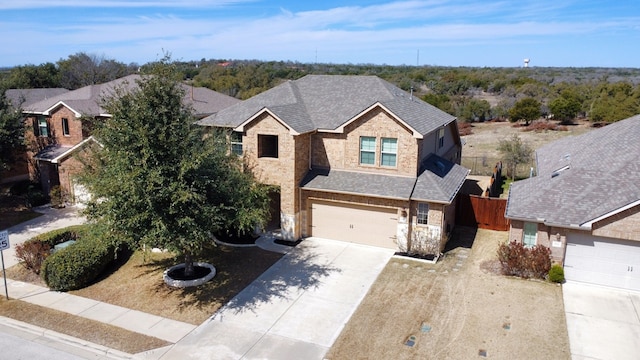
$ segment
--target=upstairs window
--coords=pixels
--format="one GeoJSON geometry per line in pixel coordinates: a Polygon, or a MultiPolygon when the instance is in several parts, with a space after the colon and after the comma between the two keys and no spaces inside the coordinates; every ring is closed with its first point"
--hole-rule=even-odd
{"type": "Polygon", "coordinates": [[[260,158],[264,157],[273,158],[278,158],[278,135],[258,135],[258,157],[260,158]]]}
{"type": "Polygon", "coordinates": [[[63,135],[65,136],[69,136],[70,134],[69,127],[69,123],[67,118],[62,118],[62,127],[63,135]]]}
{"type": "Polygon", "coordinates": [[[36,131],[36,136],[48,137],[49,136],[48,125],[46,117],[42,116],[38,116],[37,121],[36,119],[37,124],[36,131]]]}
{"type": "Polygon", "coordinates": [[[444,147],[445,130],[446,129],[442,128],[438,130],[438,147],[436,148],[440,149],[444,147]]]}
{"type": "Polygon", "coordinates": [[[230,136],[231,153],[241,156],[243,155],[243,138],[242,133],[233,131],[230,136]]]}
{"type": "Polygon", "coordinates": [[[381,166],[389,166],[394,167],[396,166],[397,152],[397,139],[393,138],[382,138],[381,155],[381,166]]]}
{"type": "Polygon", "coordinates": [[[375,160],[376,138],[374,137],[360,137],[360,164],[369,165],[375,165],[375,160]]]}
{"type": "Polygon", "coordinates": [[[418,203],[417,216],[417,223],[422,225],[426,225],[428,224],[428,220],[429,204],[427,203],[418,203]]]}

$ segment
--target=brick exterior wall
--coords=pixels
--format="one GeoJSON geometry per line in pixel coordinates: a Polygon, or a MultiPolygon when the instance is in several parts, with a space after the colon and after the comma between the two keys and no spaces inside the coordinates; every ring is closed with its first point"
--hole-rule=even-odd
{"type": "Polygon", "coordinates": [[[299,223],[297,212],[299,199],[298,187],[300,175],[296,174],[301,168],[305,168],[304,155],[298,152],[305,149],[304,140],[309,138],[308,135],[299,138],[294,137],[285,126],[270,115],[265,113],[245,127],[243,137],[244,160],[259,181],[266,184],[278,186],[280,190],[281,205],[280,212],[281,224],[283,235],[286,239],[296,239],[300,237],[299,223]],[[259,135],[277,135],[278,158],[266,157],[259,157],[259,135]],[[303,164],[297,164],[295,160],[301,160],[303,164]]]}
{"type": "MultiPolygon", "coordinates": [[[[589,234],[595,236],[627,240],[640,241],[640,206],[635,206],[598,222],[593,225],[591,232],[565,228],[549,226],[539,223],[537,234],[536,243],[550,248],[552,252],[551,256],[553,261],[562,264],[566,250],[566,241],[568,233],[575,233],[580,232],[589,234]]],[[[509,241],[523,242],[523,235],[524,221],[512,220],[509,235],[509,241]]]]}
{"type": "Polygon", "coordinates": [[[608,218],[601,220],[593,225],[593,235],[628,240],[640,241],[640,205],[634,207],[621,212],[608,218]]]}
{"type": "Polygon", "coordinates": [[[54,142],[64,146],[72,146],[79,143],[83,140],[82,123],[78,118],[77,120],[73,111],[64,106],[59,106],[54,112],[53,111],[48,119],[50,135],[55,138],[54,142]],[[69,135],[64,135],[62,121],[63,118],[67,119],[69,130],[69,135]]]}
{"type": "Polygon", "coordinates": [[[314,133],[312,141],[313,145],[312,162],[314,167],[330,168],[334,169],[380,173],[394,175],[416,176],[418,171],[418,161],[419,141],[412,136],[412,132],[394,119],[390,115],[380,108],[376,108],[346,126],[343,134],[321,133],[314,133]],[[381,138],[397,138],[397,147],[396,167],[380,166],[381,138]],[[360,157],[360,136],[376,137],[375,165],[361,165],[359,161],[360,157]]]}

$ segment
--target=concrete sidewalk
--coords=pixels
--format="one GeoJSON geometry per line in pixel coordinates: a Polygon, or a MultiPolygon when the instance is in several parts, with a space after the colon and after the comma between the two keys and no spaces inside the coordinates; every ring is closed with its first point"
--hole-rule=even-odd
{"type": "MultiPolygon", "coordinates": [[[[9,297],[15,299],[104,323],[142,334],[154,337],[173,343],[177,342],[197,327],[194,325],[173,320],[89,299],[63,292],[57,292],[32,284],[7,279],[7,286],[9,297]]],[[[0,291],[4,296],[4,282],[0,287],[0,291]]]]}
{"type": "Polygon", "coordinates": [[[393,254],[392,250],[364,246],[331,240],[308,238],[298,245],[234,298],[211,318],[168,350],[149,352],[144,358],[166,360],[185,359],[322,359],[393,254]]]}

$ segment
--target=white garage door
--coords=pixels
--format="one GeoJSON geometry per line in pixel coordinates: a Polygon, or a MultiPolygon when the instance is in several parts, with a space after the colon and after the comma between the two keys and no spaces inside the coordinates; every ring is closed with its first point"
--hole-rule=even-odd
{"type": "Polygon", "coordinates": [[[576,281],[640,291],[640,242],[630,241],[599,237],[578,233],[569,233],[568,238],[564,266],[566,280],[576,281]]]}
{"type": "Polygon", "coordinates": [[[311,208],[312,236],[317,237],[344,241],[394,249],[398,248],[395,242],[396,237],[398,217],[395,209],[318,201],[313,201],[311,208]]]}

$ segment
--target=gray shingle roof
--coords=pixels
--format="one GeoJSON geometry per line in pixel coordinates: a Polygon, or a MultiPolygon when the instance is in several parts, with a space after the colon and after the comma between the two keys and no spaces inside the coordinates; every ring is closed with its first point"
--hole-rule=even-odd
{"type": "Polygon", "coordinates": [[[412,196],[413,200],[433,201],[447,203],[451,203],[462,186],[469,172],[469,170],[459,165],[449,161],[434,154],[432,154],[422,162],[423,172],[418,176],[412,196]]]}
{"type": "MultiPolygon", "coordinates": [[[[78,113],[85,115],[96,116],[107,113],[100,105],[101,100],[106,96],[112,95],[116,88],[123,88],[131,90],[137,87],[137,81],[141,79],[141,75],[130,75],[103,84],[86,86],[76,90],[63,93],[23,107],[25,112],[38,113],[42,113],[50,109],[57,104],[62,102],[78,113]]],[[[185,94],[183,101],[193,107],[197,115],[204,116],[209,115],[241,101],[235,98],[204,88],[193,88],[185,84],[182,84],[185,94]]]]}
{"type": "Polygon", "coordinates": [[[334,130],[343,125],[374,104],[379,103],[388,109],[420,134],[424,135],[454,120],[454,117],[419,99],[410,95],[392,84],[375,76],[323,75],[308,75],[300,79],[286,82],[240,103],[223,110],[202,120],[200,125],[228,127],[237,127],[264,109],[271,111],[296,132],[303,133],[319,129],[334,130]]]}
{"type": "Polygon", "coordinates": [[[19,106],[23,108],[40,101],[69,92],[69,90],[62,88],[40,88],[36,89],[10,89],[6,90],[5,95],[11,106],[15,107],[19,106]]]}
{"type": "Polygon", "coordinates": [[[640,200],[640,122],[640,114],[589,132],[582,135],[559,140],[542,147],[536,152],[538,169],[538,175],[533,178],[516,182],[511,185],[506,215],[510,218],[541,221],[551,224],[563,226],[579,226],[640,200]]]}
{"type": "Polygon", "coordinates": [[[455,164],[435,155],[431,155],[423,164],[423,172],[417,177],[406,177],[381,174],[366,173],[342,170],[314,169],[309,171],[301,183],[302,189],[344,193],[406,200],[410,199],[420,201],[444,203],[451,203],[459,191],[469,171],[459,165],[455,164]]]}
{"type": "Polygon", "coordinates": [[[358,172],[339,170],[313,169],[308,172],[301,184],[302,189],[335,192],[400,199],[407,200],[410,198],[416,179],[412,177],[405,177],[358,172]]]}

